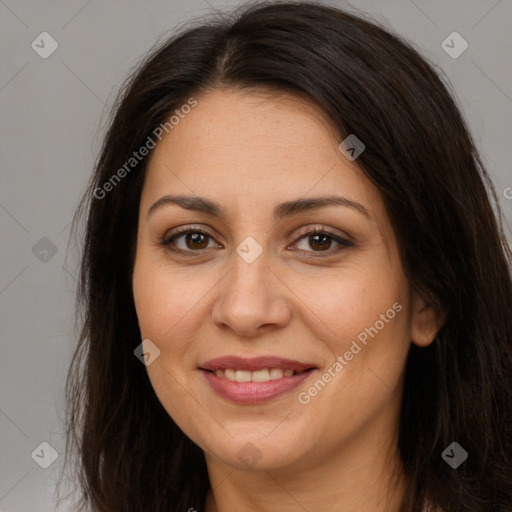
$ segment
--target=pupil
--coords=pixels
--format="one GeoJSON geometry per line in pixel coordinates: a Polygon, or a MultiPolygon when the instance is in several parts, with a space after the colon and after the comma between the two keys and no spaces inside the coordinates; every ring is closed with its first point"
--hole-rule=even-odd
{"type": "Polygon", "coordinates": [[[320,234],[317,234],[310,237],[310,244],[312,248],[316,248],[313,246],[317,245],[316,249],[317,248],[322,251],[323,250],[328,250],[330,245],[330,240],[328,236],[320,234]],[[317,244],[318,239],[320,239],[321,237],[324,241],[324,243],[317,244]],[[311,242],[312,238],[314,240],[312,244],[311,242]]]}
{"type": "Polygon", "coordinates": [[[203,234],[199,233],[190,233],[186,235],[187,246],[188,244],[189,248],[197,248],[201,249],[206,247],[207,243],[206,238],[203,234]],[[193,246],[195,247],[190,247],[189,241],[190,242],[195,245],[193,246]],[[202,242],[201,244],[201,240],[202,238],[202,242]]]}

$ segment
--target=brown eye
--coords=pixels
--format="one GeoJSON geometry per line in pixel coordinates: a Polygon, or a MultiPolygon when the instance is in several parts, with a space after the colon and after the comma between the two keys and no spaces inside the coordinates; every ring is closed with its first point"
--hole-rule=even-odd
{"type": "Polygon", "coordinates": [[[353,246],[353,243],[333,233],[317,229],[305,233],[295,242],[298,249],[304,252],[316,253],[327,252],[333,253],[348,247],[353,246]],[[333,248],[333,243],[336,244],[333,248]]]}
{"type": "Polygon", "coordinates": [[[317,234],[308,236],[310,247],[316,250],[322,251],[330,249],[331,244],[333,239],[325,234],[317,234]]]}
{"type": "Polygon", "coordinates": [[[185,234],[185,243],[188,248],[193,249],[203,249],[207,247],[208,243],[208,239],[206,234],[201,233],[197,233],[189,233],[185,234]]]}
{"type": "Polygon", "coordinates": [[[197,252],[209,248],[209,242],[214,239],[209,234],[202,231],[189,229],[167,236],[162,241],[162,245],[172,251],[191,252],[197,252]]]}
{"type": "Polygon", "coordinates": [[[353,247],[355,245],[348,240],[340,236],[330,232],[323,228],[317,228],[309,231],[303,232],[299,236],[295,244],[298,250],[305,253],[309,253],[310,256],[322,256],[324,252],[326,257],[349,247],[353,247]],[[333,248],[333,243],[335,244],[333,248]]]}

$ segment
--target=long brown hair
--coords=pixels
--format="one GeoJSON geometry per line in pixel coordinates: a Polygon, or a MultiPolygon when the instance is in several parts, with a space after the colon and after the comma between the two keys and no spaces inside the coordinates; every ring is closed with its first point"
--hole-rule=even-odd
{"type": "Polygon", "coordinates": [[[276,2],[248,6],[227,16],[218,16],[188,27],[153,49],[122,89],[91,182],[74,220],[86,219],[77,309],[81,332],[68,377],[67,459],[77,462],[75,479],[82,489],[81,508],[104,512],[147,512],[201,510],[209,484],[203,452],[183,434],[159,403],[144,367],[132,353],[141,342],[131,287],[140,194],[145,178],[147,156],[105,190],[104,186],[172,113],[194,95],[213,89],[262,87],[306,95],[330,116],[342,139],[353,132],[367,145],[357,162],[380,191],[396,235],[405,272],[412,286],[447,316],[435,342],[426,349],[411,345],[407,366],[398,448],[409,481],[401,512],[418,512],[427,500],[446,511],[500,511],[512,507],[512,315],[511,253],[504,237],[496,195],[462,117],[440,76],[410,45],[375,24],[342,10],[312,3],[276,2]],[[454,440],[468,452],[468,459],[455,470],[440,455],[454,440]]]}

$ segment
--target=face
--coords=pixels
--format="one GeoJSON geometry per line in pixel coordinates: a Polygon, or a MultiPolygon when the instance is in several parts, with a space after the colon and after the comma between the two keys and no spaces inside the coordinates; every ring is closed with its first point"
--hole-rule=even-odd
{"type": "Polygon", "coordinates": [[[289,95],[264,95],[260,92],[216,91],[196,97],[197,105],[174,126],[153,151],[141,197],[133,288],[137,314],[146,352],[161,351],[147,369],[155,394],[178,426],[213,459],[233,467],[273,470],[315,465],[338,453],[373,443],[381,445],[396,435],[406,357],[411,341],[423,346],[431,342],[436,332],[432,311],[410,288],[401,266],[394,235],[379,192],[356,165],[337,148],[341,141],[323,113],[307,100],[289,95]]]}

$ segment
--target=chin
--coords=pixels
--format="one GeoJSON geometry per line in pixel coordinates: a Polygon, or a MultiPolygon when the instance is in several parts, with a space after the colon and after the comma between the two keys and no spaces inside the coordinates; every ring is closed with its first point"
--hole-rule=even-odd
{"type": "Polygon", "coordinates": [[[297,435],[283,430],[278,436],[274,433],[262,435],[257,432],[253,435],[247,434],[233,435],[233,437],[216,440],[212,443],[210,438],[208,444],[201,446],[206,455],[209,454],[229,466],[240,470],[263,471],[277,471],[295,465],[300,459],[307,456],[307,448],[304,443],[304,436],[297,435]]]}

